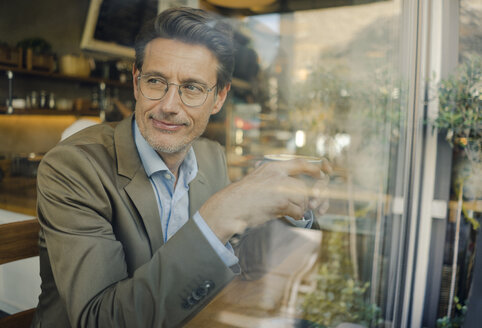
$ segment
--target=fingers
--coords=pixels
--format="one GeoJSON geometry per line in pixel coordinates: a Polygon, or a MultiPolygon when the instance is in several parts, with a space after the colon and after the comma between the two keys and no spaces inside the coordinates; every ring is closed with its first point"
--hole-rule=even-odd
{"type": "Polygon", "coordinates": [[[317,216],[320,216],[326,214],[329,208],[329,201],[328,199],[324,199],[320,205],[314,211],[316,212],[317,216]]]}
{"type": "Polygon", "coordinates": [[[278,206],[275,213],[270,217],[280,217],[287,216],[297,220],[301,219],[306,211],[308,207],[308,197],[299,197],[300,193],[296,194],[291,190],[289,194],[290,199],[282,201],[284,202],[278,206]]]}
{"type": "Polygon", "coordinates": [[[332,174],[333,170],[332,166],[329,160],[328,160],[324,158],[322,160],[321,170],[328,176],[332,174]]]}
{"type": "Polygon", "coordinates": [[[321,168],[320,177],[312,185],[312,187],[309,193],[309,201],[308,206],[315,216],[319,216],[323,215],[327,212],[329,207],[328,192],[327,188],[328,188],[330,178],[329,175],[332,171],[331,166],[328,161],[323,161],[323,164],[321,168]]]}
{"type": "Polygon", "coordinates": [[[303,159],[296,159],[292,160],[282,161],[264,163],[262,175],[269,175],[275,171],[277,175],[277,179],[271,179],[271,183],[281,183],[282,177],[287,176],[293,177],[303,182],[305,190],[299,189],[297,192],[303,193],[303,196],[307,194],[310,199],[317,200],[316,205],[320,204],[322,200],[318,200],[321,196],[325,192],[329,182],[329,172],[331,172],[331,166],[327,160],[322,160],[321,163],[313,163],[303,159]]]}
{"type": "Polygon", "coordinates": [[[286,209],[283,214],[277,215],[280,216],[288,216],[295,219],[295,220],[299,220],[303,218],[305,211],[306,213],[305,207],[300,207],[298,204],[294,203],[289,203],[287,208],[286,209]]]}
{"type": "Polygon", "coordinates": [[[291,176],[306,175],[310,176],[316,179],[322,178],[321,177],[322,170],[321,172],[320,168],[320,164],[316,163],[311,163],[305,160],[299,159],[295,159],[297,160],[286,161],[282,163],[286,165],[287,174],[291,176]]]}
{"type": "Polygon", "coordinates": [[[295,160],[263,162],[259,165],[256,165],[254,170],[244,178],[240,183],[246,187],[245,199],[250,199],[251,206],[247,207],[252,209],[260,203],[259,208],[269,217],[289,216],[296,219],[302,218],[307,209],[311,209],[315,215],[326,212],[328,202],[324,198],[329,179],[327,172],[331,172],[331,168],[328,164],[316,163],[312,163],[303,159],[293,159],[295,160]]]}
{"type": "MultiPolygon", "coordinates": [[[[281,182],[277,189],[277,191],[281,197],[281,202],[284,199],[285,204],[292,204],[297,206],[302,213],[308,208],[309,204],[310,190],[303,182],[298,179],[292,177],[288,177],[285,182],[281,182]]],[[[285,207],[290,208],[289,205],[285,207]]]]}
{"type": "Polygon", "coordinates": [[[329,202],[328,198],[311,198],[309,201],[309,209],[313,211],[315,215],[319,216],[325,214],[328,210],[329,206],[329,202]]]}

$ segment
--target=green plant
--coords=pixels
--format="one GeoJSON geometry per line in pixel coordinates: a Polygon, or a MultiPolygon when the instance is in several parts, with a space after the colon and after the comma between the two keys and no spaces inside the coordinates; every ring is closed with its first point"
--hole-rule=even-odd
{"type": "MultiPolygon", "coordinates": [[[[482,102],[482,56],[473,56],[459,66],[455,74],[446,79],[441,81],[438,91],[439,108],[438,117],[433,120],[433,127],[446,132],[446,139],[456,151],[463,151],[468,163],[456,163],[455,167],[457,175],[454,179],[454,190],[459,190],[465,194],[465,189],[473,189],[469,198],[476,199],[480,196],[481,191],[480,184],[480,178],[482,174],[482,118],[481,114],[482,102]]],[[[478,223],[468,215],[469,220],[473,225],[474,229],[478,229],[478,223]]]]}
{"type": "Polygon", "coordinates": [[[481,114],[482,100],[482,57],[474,56],[460,66],[455,75],[451,76],[447,79],[441,81],[438,91],[439,109],[438,116],[433,122],[433,127],[446,131],[446,139],[453,147],[457,146],[465,150],[470,160],[481,161],[480,155],[482,138],[482,118],[481,114]]]}
{"type": "MultiPolygon", "coordinates": [[[[464,196],[470,194],[469,199],[476,199],[480,197],[480,181],[482,174],[482,118],[481,114],[482,102],[482,56],[473,56],[459,66],[455,74],[441,81],[438,90],[439,109],[438,116],[432,123],[433,127],[445,132],[447,142],[458,152],[462,151],[468,161],[454,162],[454,190],[457,194],[462,192],[464,196]],[[472,189],[469,194],[465,189],[472,189]]],[[[479,227],[479,223],[462,207],[464,215],[476,231],[479,227]]]]}
{"type": "Polygon", "coordinates": [[[328,327],[334,327],[343,322],[351,322],[363,325],[367,327],[377,327],[381,322],[381,311],[378,306],[367,301],[366,296],[369,286],[369,282],[360,282],[352,278],[352,272],[350,258],[347,253],[347,244],[344,233],[340,232],[331,232],[326,234],[327,242],[326,250],[329,257],[320,266],[316,275],[316,289],[305,297],[302,306],[304,317],[308,321],[328,327]]]}
{"type": "Polygon", "coordinates": [[[25,49],[30,48],[32,49],[34,54],[49,54],[52,52],[52,48],[51,44],[44,39],[39,37],[36,37],[32,38],[27,38],[22,40],[17,43],[17,47],[23,48],[25,49]]]}
{"type": "Polygon", "coordinates": [[[462,327],[464,322],[465,316],[467,310],[467,306],[460,303],[458,297],[454,297],[455,308],[455,312],[453,317],[446,316],[437,320],[437,328],[457,328],[462,327]]]}
{"type": "Polygon", "coordinates": [[[461,304],[455,294],[455,287],[458,253],[460,220],[463,216],[472,226],[474,230],[479,229],[480,224],[473,216],[473,211],[468,211],[464,200],[474,200],[480,198],[482,189],[482,119],[481,115],[482,95],[482,56],[472,56],[459,66],[454,75],[440,82],[438,93],[439,108],[438,117],[433,120],[433,127],[439,129],[442,133],[446,133],[446,139],[454,150],[454,161],[452,177],[453,186],[451,191],[457,200],[456,223],[456,231],[454,243],[450,292],[447,316],[437,320],[437,328],[451,328],[462,327],[467,306],[461,304]],[[454,315],[451,314],[453,308],[452,301],[454,305],[454,315]]]}

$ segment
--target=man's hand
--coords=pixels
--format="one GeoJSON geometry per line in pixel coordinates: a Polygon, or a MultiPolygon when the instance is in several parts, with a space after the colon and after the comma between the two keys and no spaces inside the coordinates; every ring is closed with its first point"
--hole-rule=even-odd
{"type": "Polygon", "coordinates": [[[325,159],[323,159],[320,178],[316,180],[311,191],[309,203],[309,209],[312,210],[315,217],[321,216],[327,212],[329,207],[328,191],[327,190],[330,178],[330,174],[332,173],[332,168],[330,163],[325,159]]]}
{"type": "Polygon", "coordinates": [[[200,209],[200,214],[213,231],[224,244],[235,233],[241,232],[248,227],[256,226],[276,217],[289,216],[296,219],[302,218],[306,210],[311,209],[315,210],[315,215],[319,210],[323,210],[324,202],[320,200],[327,183],[320,166],[301,159],[286,161],[268,162],[261,165],[241,180],[230,185],[212,196],[200,209]],[[305,181],[307,175],[315,180],[315,184],[311,188],[305,181]],[[305,176],[304,180],[301,176],[305,176]]]}

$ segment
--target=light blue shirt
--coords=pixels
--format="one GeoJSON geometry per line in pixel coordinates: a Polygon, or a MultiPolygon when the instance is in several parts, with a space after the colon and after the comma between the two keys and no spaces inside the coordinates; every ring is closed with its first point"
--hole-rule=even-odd
{"type": "MultiPolygon", "coordinates": [[[[175,176],[168,168],[162,159],[143,137],[140,132],[135,120],[133,120],[133,131],[134,139],[142,164],[154,190],[156,197],[163,234],[163,239],[165,243],[189,220],[189,184],[196,177],[198,170],[197,161],[194,151],[191,146],[179,169],[178,181],[175,185],[175,176]]],[[[238,259],[234,254],[233,247],[228,243],[224,246],[197,211],[193,217],[193,219],[212,247],[228,268],[237,263],[238,259]]]]}

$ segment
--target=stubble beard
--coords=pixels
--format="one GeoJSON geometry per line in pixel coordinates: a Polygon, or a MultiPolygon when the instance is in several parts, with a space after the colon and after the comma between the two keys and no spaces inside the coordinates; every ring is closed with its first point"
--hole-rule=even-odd
{"type": "MultiPolygon", "coordinates": [[[[171,135],[175,133],[174,131],[163,131],[161,132],[152,130],[150,134],[146,129],[144,137],[149,144],[156,152],[161,153],[172,154],[176,153],[181,152],[189,147],[196,138],[192,140],[187,140],[190,139],[186,137],[172,144],[168,144],[168,143],[162,140],[164,135],[171,135]],[[159,132],[162,135],[158,135],[159,132]]],[[[178,124],[184,124],[179,120],[174,120],[168,117],[161,117],[155,119],[166,119],[171,122],[178,124]]]]}
{"type": "MultiPolygon", "coordinates": [[[[192,144],[199,136],[195,137],[194,139],[189,141],[187,140],[182,140],[179,142],[175,144],[160,144],[162,143],[156,141],[153,137],[149,135],[145,137],[146,140],[156,152],[161,153],[172,154],[181,152],[185,150],[191,146],[192,144]]],[[[173,132],[164,131],[163,133],[166,134],[173,134],[173,132]]]]}
{"type": "MultiPolygon", "coordinates": [[[[160,132],[147,133],[147,130],[145,134],[141,132],[146,140],[149,144],[155,151],[159,153],[172,154],[179,153],[187,150],[192,145],[194,141],[198,139],[205,131],[209,121],[209,117],[208,116],[204,122],[199,122],[203,127],[193,135],[184,137],[177,142],[172,144],[168,144],[162,141],[162,135],[160,136],[160,140],[156,140],[156,134],[160,132]]],[[[175,131],[163,131],[159,133],[164,135],[168,135],[175,134],[175,131]]]]}

